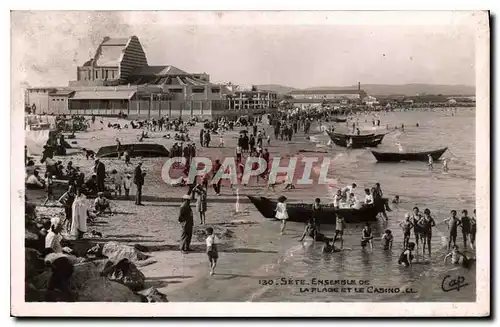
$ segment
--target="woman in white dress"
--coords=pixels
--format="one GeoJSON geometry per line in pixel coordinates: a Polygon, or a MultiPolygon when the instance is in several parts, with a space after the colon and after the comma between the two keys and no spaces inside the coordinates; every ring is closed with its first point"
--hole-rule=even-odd
{"type": "Polygon", "coordinates": [[[88,205],[86,196],[82,193],[80,189],[77,189],[75,199],[72,206],[72,221],[70,235],[79,239],[83,237],[83,234],[87,232],[87,215],[88,205]]]}
{"type": "Polygon", "coordinates": [[[286,227],[286,220],[288,219],[288,215],[285,202],[287,197],[283,196],[278,197],[278,201],[276,209],[275,208],[276,213],[275,217],[280,220],[281,220],[281,227],[280,232],[281,236],[283,234],[286,227]]]}

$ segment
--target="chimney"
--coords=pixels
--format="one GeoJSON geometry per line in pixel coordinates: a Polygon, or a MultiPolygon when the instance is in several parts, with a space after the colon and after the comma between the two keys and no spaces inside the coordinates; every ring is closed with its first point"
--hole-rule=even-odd
{"type": "Polygon", "coordinates": [[[360,82],[358,82],[358,91],[362,90],[360,88],[360,82]]]}

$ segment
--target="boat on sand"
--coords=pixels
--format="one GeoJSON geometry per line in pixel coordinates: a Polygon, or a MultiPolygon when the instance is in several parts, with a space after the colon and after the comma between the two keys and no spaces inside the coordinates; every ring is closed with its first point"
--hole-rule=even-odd
{"type": "Polygon", "coordinates": [[[430,155],[434,161],[437,161],[444,153],[449,148],[445,147],[440,149],[430,151],[416,152],[385,152],[371,151],[371,152],[378,162],[390,162],[411,161],[428,161],[428,155],[430,155]]]}
{"type": "MultiPolygon", "coordinates": [[[[368,206],[357,209],[352,208],[338,209],[334,208],[333,204],[323,204],[320,216],[320,220],[322,224],[335,224],[336,220],[335,213],[344,218],[346,223],[356,223],[376,221],[378,212],[374,206],[368,206]]],[[[287,210],[289,218],[288,221],[302,222],[306,223],[312,216],[312,203],[301,203],[287,202],[287,210]]],[[[266,218],[274,219],[277,201],[264,197],[248,196],[248,197],[252,203],[262,215],[266,218]]]]}

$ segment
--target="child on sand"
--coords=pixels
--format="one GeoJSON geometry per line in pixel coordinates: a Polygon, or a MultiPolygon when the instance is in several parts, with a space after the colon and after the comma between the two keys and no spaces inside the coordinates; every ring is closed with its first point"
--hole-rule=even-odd
{"type": "Polygon", "coordinates": [[[46,173],[45,176],[45,185],[47,193],[47,196],[45,201],[43,205],[46,205],[49,200],[54,200],[53,185],[53,181],[52,177],[50,173],[46,173]]]}
{"type": "Polygon", "coordinates": [[[219,137],[219,147],[224,147],[224,137],[221,130],[221,133],[219,137]]]}
{"type": "Polygon", "coordinates": [[[122,179],[122,175],[118,173],[116,169],[113,169],[111,173],[112,175],[112,179],[114,190],[115,197],[116,195],[120,195],[120,197],[122,193],[122,189],[121,187],[123,183],[122,179]]]}
{"type": "Polygon", "coordinates": [[[284,232],[286,227],[286,221],[289,217],[288,218],[288,213],[286,207],[285,200],[286,202],[286,197],[284,196],[279,196],[277,206],[275,210],[276,213],[275,218],[282,221],[281,222],[280,234],[283,235],[284,232]]]}
{"type": "Polygon", "coordinates": [[[126,197],[128,197],[130,193],[131,185],[132,187],[132,182],[131,175],[129,174],[127,174],[125,179],[123,181],[124,192],[126,197]]]}
{"type": "Polygon", "coordinates": [[[217,249],[215,242],[215,236],[214,231],[212,227],[208,227],[206,230],[207,234],[206,243],[207,247],[206,251],[208,256],[210,269],[210,275],[214,274],[218,258],[218,254],[217,249]]]}

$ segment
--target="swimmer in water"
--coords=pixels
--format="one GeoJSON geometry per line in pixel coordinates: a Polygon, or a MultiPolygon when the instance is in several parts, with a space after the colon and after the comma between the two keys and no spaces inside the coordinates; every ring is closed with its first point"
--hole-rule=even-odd
{"type": "Polygon", "coordinates": [[[411,230],[414,226],[410,220],[410,214],[408,213],[405,214],[405,219],[399,224],[401,227],[403,231],[403,248],[405,248],[408,246],[410,238],[411,232],[411,230]]]}
{"type": "Polygon", "coordinates": [[[451,217],[448,218],[443,221],[448,224],[449,235],[448,250],[452,249],[451,248],[451,244],[453,241],[453,246],[455,247],[456,246],[456,242],[458,227],[461,223],[460,219],[457,217],[457,213],[456,210],[451,210],[451,217]]]}
{"type": "Polygon", "coordinates": [[[394,238],[392,234],[391,230],[387,229],[383,235],[382,238],[382,245],[384,250],[392,250],[393,240],[394,238]]]}
{"type": "Polygon", "coordinates": [[[458,246],[454,245],[456,246],[453,246],[452,251],[446,255],[444,259],[444,264],[450,256],[451,258],[452,264],[460,264],[464,266],[464,267],[468,267],[469,263],[469,259],[462,252],[458,251],[458,246]]]}
{"type": "Polygon", "coordinates": [[[336,226],[335,235],[333,241],[333,246],[338,238],[340,238],[341,245],[341,249],[343,249],[343,237],[345,226],[346,226],[344,218],[338,215],[336,215],[336,226]]]}
{"type": "Polygon", "coordinates": [[[406,267],[411,267],[412,265],[411,263],[414,258],[412,251],[413,251],[415,247],[415,243],[411,242],[410,241],[407,247],[400,255],[398,262],[400,265],[404,265],[406,267]]]}
{"type": "Polygon", "coordinates": [[[431,155],[429,153],[428,156],[428,164],[429,170],[433,170],[433,159],[431,155]]]}
{"type": "Polygon", "coordinates": [[[365,227],[363,228],[362,233],[361,245],[363,249],[365,248],[368,243],[369,243],[371,251],[372,249],[373,251],[373,242],[372,244],[373,235],[372,230],[369,224],[370,223],[365,223],[365,227]]]}
{"type": "Polygon", "coordinates": [[[400,202],[399,195],[395,195],[393,200],[392,201],[393,204],[399,204],[400,202]]]}
{"type": "Polygon", "coordinates": [[[426,245],[427,245],[429,257],[431,254],[431,247],[432,231],[432,227],[435,227],[436,225],[435,221],[431,214],[430,210],[427,207],[424,211],[424,215],[422,219],[421,219],[419,223],[423,230],[423,254],[425,251],[426,245]]]}
{"type": "Polygon", "coordinates": [[[476,227],[476,209],[474,209],[473,216],[470,220],[471,225],[470,234],[470,245],[472,250],[476,249],[475,248],[475,247],[476,227]]]}
{"type": "Polygon", "coordinates": [[[463,240],[464,248],[465,250],[467,247],[467,239],[472,237],[471,236],[471,219],[468,215],[468,211],[464,209],[465,210],[462,210],[461,224],[463,240]]]}
{"type": "Polygon", "coordinates": [[[446,157],[443,161],[443,165],[442,168],[444,172],[448,172],[449,168],[448,170],[448,163],[446,157]]]}

